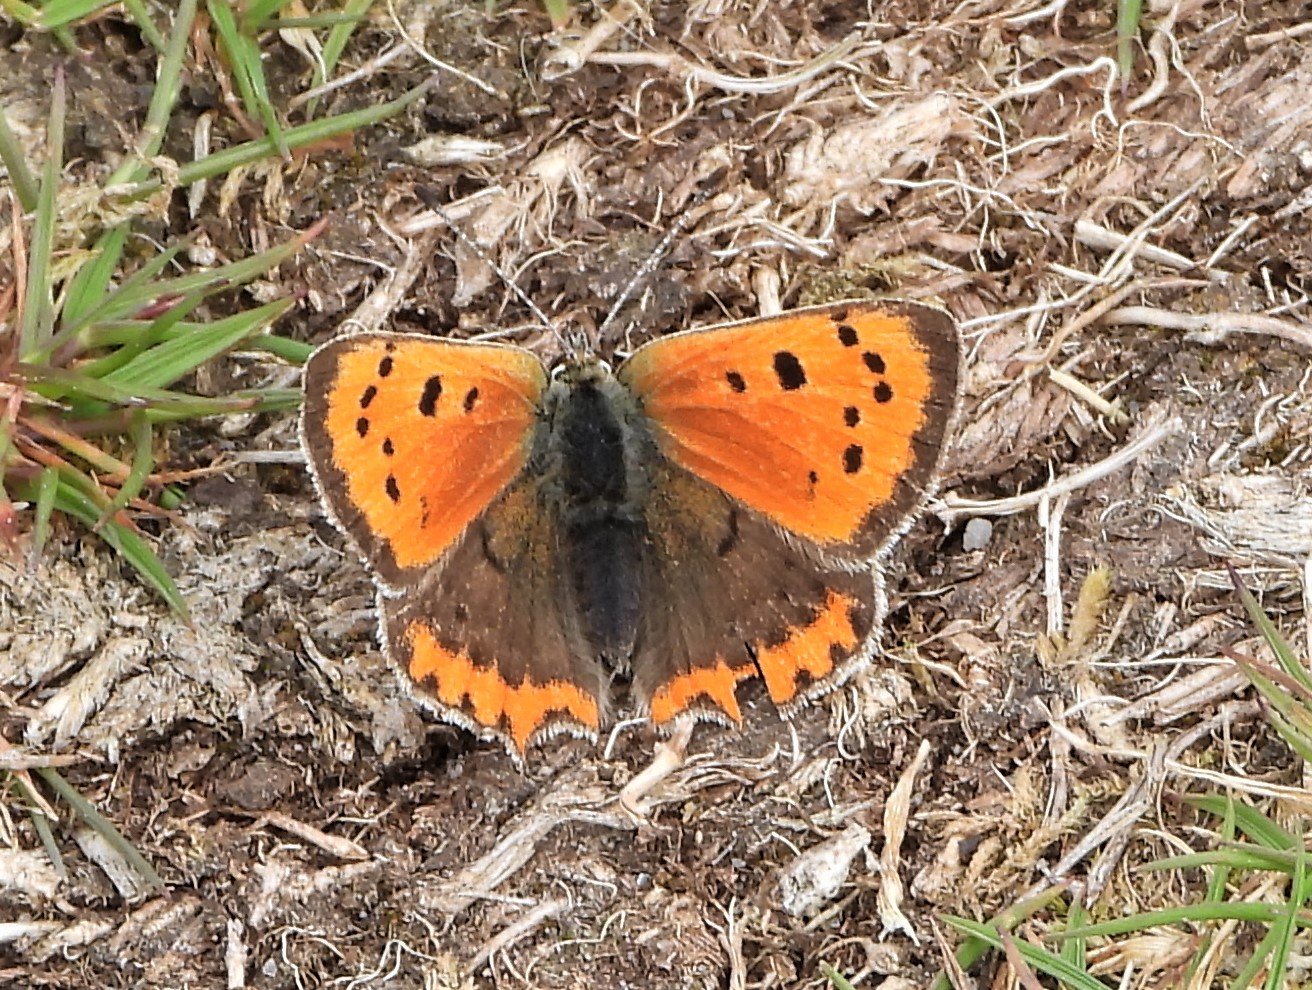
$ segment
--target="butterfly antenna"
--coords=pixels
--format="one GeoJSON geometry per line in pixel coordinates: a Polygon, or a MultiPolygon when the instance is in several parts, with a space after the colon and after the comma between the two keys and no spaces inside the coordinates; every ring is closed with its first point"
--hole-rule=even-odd
{"type": "MultiPolygon", "coordinates": [[[[493,270],[499,278],[518,298],[540,322],[541,327],[559,336],[559,332],[544,312],[536,303],[454,220],[437,201],[432,191],[418,186],[416,191],[421,199],[448,227],[459,242],[493,270]]],[[[561,340],[568,348],[572,348],[570,342],[561,340]]]]}
{"type": "Polygon", "coordinates": [[[624,287],[611,307],[598,330],[599,338],[617,318],[621,309],[629,300],[637,289],[666,258],[675,239],[687,230],[695,218],[696,211],[719,186],[719,181],[725,173],[726,169],[719,169],[706,178],[685,209],[677,218],[650,255],[624,287]]]}

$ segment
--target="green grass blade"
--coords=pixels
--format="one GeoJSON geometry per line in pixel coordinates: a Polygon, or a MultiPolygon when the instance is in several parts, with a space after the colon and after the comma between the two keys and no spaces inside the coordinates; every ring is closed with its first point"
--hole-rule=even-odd
{"type": "Polygon", "coordinates": [[[259,47],[238,25],[231,6],[224,0],[208,0],[207,7],[229,61],[244,105],[250,113],[263,121],[267,133],[272,139],[280,157],[287,160],[290,156],[285,135],[269,99],[259,47]]]}
{"type": "Polygon", "coordinates": [[[1251,621],[1265,639],[1285,671],[1292,677],[1308,692],[1312,694],[1312,674],[1303,666],[1255,598],[1243,583],[1237,571],[1232,566],[1228,566],[1231,578],[1241,602],[1251,621]]]}
{"type": "Polygon", "coordinates": [[[201,364],[234,347],[246,339],[260,332],[270,323],[289,309],[294,300],[284,299],[220,320],[189,336],[164,341],[132,359],[129,363],[104,376],[104,380],[137,389],[161,388],[171,384],[193,371],[201,364]]]}
{"type": "MultiPolygon", "coordinates": [[[[342,53],[359,23],[363,20],[374,0],[348,0],[343,12],[346,20],[333,26],[324,45],[322,54],[323,78],[315,80],[315,85],[321,85],[332,77],[342,53]]],[[[318,98],[308,103],[306,109],[307,116],[312,118],[317,110],[318,98]]]]}
{"type": "Polygon", "coordinates": [[[1277,931],[1273,928],[1268,930],[1260,941],[1256,944],[1243,967],[1239,969],[1229,985],[1236,988],[1256,986],[1259,977],[1263,970],[1268,968],[1268,961],[1274,950],[1279,938],[1277,931]]]}
{"type": "MultiPolygon", "coordinates": [[[[1063,940],[1060,951],[1060,955],[1064,962],[1081,971],[1087,970],[1087,940],[1080,937],[1072,937],[1063,940]]],[[[1076,900],[1071,905],[1066,922],[1068,927],[1077,929],[1087,922],[1087,915],[1080,902],[1076,900]]]]}
{"type": "MultiPolygon", "coordinates": [[[[1135,914],[1070,930],[1065,937],[1081,937],[1086,938],[1123,935],[1139,932],[1155,926],[1193,924],[1204,922],[1233,920],[1271,926],[1282,916],[1280,906],[1266,903],[1234,902],[1211,903],[1171,906],[1155,911],[1135,914]]],[[[1302,927],[1312,927],[1312,913],[1300,911],[1294,920],[1302,927]]]]}
{"type": "Polygon", "coordinates": [[[50,30],[68,25],[97,13],[113,5],[112,0],[53,0],[42,7],[37,24],[38,28],[50,30]]]}
{"type": "Polygon", "coordinates": [[[100,814],[97,809],[69,784],[63,778],[54,768],[42,767],[35,771],[63,798],[86,823],[97,831],[133,868],[153,888],[159,890],[165,886],[162,879],[149,863],[115,827],[111,822],[100,814]]]}
{"type": "Polygon", "coordinates": [[[30,5],[19,0],[0,0],[0,10],[9,14],[16,22],[25,27],[36,26],[40,16],[40,11],[30,5]]]}
{"type": "MultiPolygon", "coordinates": [[[[1031,898],[1012,905],[992,919],[986,926],[994,935],[1001,930],[1010,931],[1034,914],[1064,899],[1067,893],[1065,885],[1057,885],[1031,898]]],[[[967,970],[987,954],[994,946],[994,941],[978,938],[968,937],[954,952],[955,961],[963,970],[967,970]]],[[[933,983],[933,990],[945,990],[952,985],[941,971],[933,983]]]]}
{"type": "Polygon", "coordinates": [[[173,302],[154,320],[133,322],[137,332],[128,337],[101,358],[80,363],[77,369],[81,374],[97,378],[106,378],[113,372],[125,366],[142,353],[169,337],[170,331],[176,327],[204,301],[209,293],[207,289],[200,289],[188,296],[173,302]]]}
{"type": "Polygon", "coordinates": [[[1312,762],[1312,740],[1306,723],[1308,715],[1307,709],[1295,703],[1291,707],[1288,719],[1278,709],[1268,709],[1266,713],[1267,720],[1298,757],[1305,762],[1312,762]]]}
{"type": "Polygon", "coordinates": [[[50,519],[55,505],[59,476],[57,471],[50,467],[43,467],[37,477],[34,519],[33,524],[33,559],[39,558],[48,539],[50,519]]]}
{"type": "Polygon", "coordinates": [[[295,364],[304,364],[310,355],[316,349],[313,345],[270,334],[259,337],[250,343],[251,348],[264,351],[295,364]]]}
{"type": "MultiPolygon", "coordinates": [[[[185,239],[151,258],[117,287],[109,290],[98,298],[92,294],[99,277],[99,272],[88,274],[86,287],[78,287],[85,295],[86,310],[74,321],[68,321],[51,346],[61,346],[74,335],[87,330],[86,348],[100,346],[90,328],[93,320],[98,325],[133,314],[156,300],[161,296],[170,294],[157,277],[190,242],[185,239]]],[[[91,266],[98,266],[101,259],[97,258],[78,272],[78,277],[91,266]]],[[[111,242],[106,246],[110,254],[116,253],[111,242]]]]}
{"type": "MultiPolygon", "coordinates": [[[[1228,895],[1228,883],[1233,871],[1228,860],[1219,860],[1214,869],[1209,871],[1205,903],[1223,903],[1228,895]]],[[[1186,983],[1188,983],[1206,962],[1215,941],[1215,933],[1209,929],[1203,932],[1189,962],[1186,983]]],[[[1225,843],[1235,843],[1237,834],[1235,809],[1236,803],[1230,795],[1226,795],[1225,800],[1226,806],[1219,834],[1221,841],[1225,843]]]]}
{"type": "Polygon", "coordinates": [[[68,283],[61,319],[64,330],[50,343],[50,350],[59,345],[60,339],[70,326],[77,326],[92,315],[102,303],[115,275],[119,270],[129,229],[128,224],[121,224],[103,233],[94,248],[91,260],[81,266],[68,283]]]}
{"type": "Polygon", "coordinates": [[[374,0],[348,0],[343,10],[345,21],[334,26],[331,30],[323,48],[323,62],[326,69],[330,74],[335,68],[352,34],[358,25],[363,22],[374,0]]]}
{"type": "Polygon", "coordinates": [[[10,128],[2,106],[0,109],[0,162],[8,172],[9,178],[23,211],[30,212],[36,209],[40,190],[39,182],[29,166],[18,138],[10,128]]]}
{"type": "Polygon", "coordinates": [[[547,13],[555,29],[559,29],[568,24],[573,7],[572,0],[542,0],[542,6],[547,13]]]}
{"type": "Polygon", "coordinates": [[[1253,808],[1220,795],[1186,796],[1185,801],[1193,807],[1224,819],[1233,818],[1235,827],[1258,843],[1274,850],[1288,850],[1296,848],[1297,841],[1293,835],[1253,808]]]}
{"type": "MultiPolygon", "coordinates": [[[[136,144],[136,157],[126,155],[124,161],[108,180],[107,187],[142,181],[152,167],[148,164],[159,152],[181,88],[181,76],[188,52],[191,33],[196,15],[198,0],[179,0],[164,56],[157,69],[155,82],[145,120],[136,144]]],[[[162,187],[162,182],[157,181],[156,189],[162,187]]]]}
{"type": "MultiPolygon", "coordinates": [[[[1020,938],[1015,938],[1012,943],[1021,956],[1034,970],[1052,977],[1077,990],[1107,990],[1106,985],[1095,977],[1067,962],[1059,956],[1020,938]]],[[[991,926],[952,916],[945,916],[943,920],[956,929],[983,941],[996,950],[1004,949],[1003,939],[997,930],[991,926]]]]}
{"type": "MultiPolygon", "coordinates": [[[[128,563],[148,586],[157,592],[176,613],[185,618],[188,612],[185,601],[160,561],[145,541],[128,527],[112,518],[102,526],[97,534],[128,563]]],[[[92,527],[99,521],[104,506],[68,482],[68,477],[63,476],[56,497],[56,508],[92,527]]]]}
{"type": "Polygon", "coordinates": [[[56,69],[48,127],[47,146],[48,158],[43,172],[32,229],[27,278],[27,296],[19,331],[19,359],[39,349],[53,334],[54,309],[51,267],[58,199],[63,162],[64,127],[66,111],[66,87],[62,69],[56,69]]]}
{"type": "MultiPolygon", "coordinates": [[[[243,29],[252,32],[270,28],[274,19],[287,4],[287,0],[247,0],[243,8],[243,29]]],[[[279,20],[278,26],[282,26],[283,22],[279,20]]]]}
{"type": "Polygon", "coordinates": [[[1134,44],[1139,36],[1142,0],[1117,0],[1117,57],[1119,74],[1124,84],[1131,76],[1134,66],[1134,44]]]}
{"type": "Polygon", "coordinates": [[[1287,977],[1287,967],[1294,939],[1298,934],[1298,915],[1301,906],[1307,902],[1309,894],[1307,864],[1308,855],[1304,838],[1299,843],[1295,866],[1289,888],[1288,908],[1273,927],[1271,934],[1276,938],[1267,983],[1268,990],[1277,990],[1285,984],[1271,982],[1275,979],[1282,981],[1287,977]]]}
{"type": "Polygon", "coordinates": [[[43,803],[39,801],[29,784],[21,774],[0,774],[0,782],[11,782],[26,805],[32,820],[33,827],[60,878],[67,880],[67,869],[50,826],[50,820],[41,809],[43,803]]]}
{"type": "Polygon", "coordinates": [[[30,811],[32,825],[38,836],[44,849],[51,861],[56,873],[61,880],[68,881],[68,870],[59,848],[48,818],[39,808],[33,807],[30,811]]]}
{"type": "MultiPolygon", "coordinates": [[[[97,328],[94,334],[88,336],[88,347],[114,347],[130,344],[155,324],[139,320],[121,320],[97,328]]],[[[314,345],[269,334],[251,340],[242,345],[245,349],[263,351],[282,357],[290,363],[301,364],[314,349],[314,345]]],[[[189,335],[212,324],[183,320],[168,328],[161,336],[161,340],[169,340],[189,335]]]]}
{"type": "MultiPolygon", "coordinates": [[[[120,370],[151,348],[170,337],[169,332],[203,303],[213,287],[207,287],[196,291],[171,305],[154,320],[141,324],[137,334],[102,358],[79,365],[78,371],[91,377],[112,379],[112,373],[120,370]]],[[[202,325],[195,333],[203,332],[210,325],[202,325]]]]}
{"type": "Polygon", "coordinates": [[[1212,866],[1223,866],[1231,870],[1264,870],[1290,873],[1294,870],[1296,854],[1292,851],[1284,852],[1247,844],[1235,844],[1201,852],[1165,858],[1142,865],[1141,870],[1156,872],[1202,869],[1212,866]]]}
{"type": "Polygon", "coordinates": [[[76,416],[88,418],[104,415],[106,410],[87,408],[96,402],[129,407],[145,407],[149,411],[172,411],[187,415],[200,416],[251,408],[250,398],[239,400],[235,398],[217,399],[194,396],[163,389],[140,386],[127,387],[104,379],[90,378],[77,372],[19,364],[14,368],[31,390],[51,400],[63,400],[75,407],[76,416]]]}
{"type": "MultiPolygon", "coordinates": [[[[355,130],[371,126],[404,110],[428,92],[438,81],[435,76],[390,102],[286,129],[284,133],[288,148],[295,149],[331,139],[355,130]]],[[[185,186],[197,181],[222,175],[234,169],[276,155],[278,148],[271,138],[266,137],[223,150],[181,166],[177,174],[177,185],[185,186]]],[[[158,191],[164,185],[160,179],[147,179],[133,184],[123,191],[130,196],[143,197],[158,191]]]]}
{"type": "MultiPolygon", "coordinates": [[[[200,418],[250,412],[284,412],[298,410],[303,397],[300,389],[272,389],[242,390],[226,396],[212,398],[174,394],[171,402],[153,402],[145,406],[145,415],[153,425],[200,418]]],[[[121,434],[129,425],[128,410],[119,409],[77,420],[78,433],[84,437],[121,434]]]]}
{"type": "Polygon", "coordinates": [[[129,13],[144,37],[157,51],[163,53],[166,49],[167,43],[147,11],[142,0],[122,0],[123,7],[129,13]]]}
{"type": "Polygon", "coordinates": [[[818,967],[821,974],[827,978],[836,990],[855,990],[853,984],[843,976],[833,967],[827,963],[821,962],[818,967]]]}
{"type": "Polygon", "coordinates": [[[225,289],[239,286],[265,275],[299,251],[325,229],[327,221],[321,220],[303,232],[283,243],[258,254],[214,268],[165,279],[130,279],[101,306],[98,316],[100,321],[116,320],[136,313],[163,298],[185,296],[200,288],[225,289]]]}
{"type": "Polygon", "coordinates": [[[127,507],[141,492],[154,466],[153,443],[153,430],[144,410],[134,410],[131,437],[133,448],[133,458],[130,470],[110,504],[105,508],[93,528],[93,532],[97,532],[115,515],[127,507]]]}
{"type": "Polygon", "coordinates": [[[307,29],[330,28],[344,23],[352,25],[357,19],[345,13],[335,13],[331,14],[313,14],[296,17],[278,17],[277,22],[278,29],[307,29]]]}

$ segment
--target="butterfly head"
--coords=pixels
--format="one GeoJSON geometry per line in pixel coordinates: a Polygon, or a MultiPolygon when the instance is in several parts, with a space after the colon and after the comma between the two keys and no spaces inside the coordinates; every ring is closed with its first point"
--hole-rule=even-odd
{"type": "Polygon", "coordinates": [[[567,353],[565,357],[551,367],[550,374],[552,381],[570,387],[593,384],[613,378],[613,370],[610,364],[590,351],[576,353],[567,353]]]}
{"type": "Polygon", "coordinates": [[[549,328],[558,346],[556,359],[547,361],[551,365],[553,381],[562,373],[561,369],[585,363],[592,359],[595,352],[591,336],[586,328],[572,321],[568,321],[563,327],[558,324],[549,328]]]}

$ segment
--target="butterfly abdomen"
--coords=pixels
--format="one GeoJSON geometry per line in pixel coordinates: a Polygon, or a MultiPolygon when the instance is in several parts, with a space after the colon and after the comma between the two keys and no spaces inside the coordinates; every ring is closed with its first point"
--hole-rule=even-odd
{"type": "Polygon", "coordinates": [[[550,496],[558,522],[561,563],[568,577],[566,610],[573,613],[585,643],[614,670],[627,671],[642,605],[641,556],[646,531],[638,501],[644,486],[634,477],[631,428],[617,405],[615,381],[602,369],[588,367],[554,386],[548,421],[550,462],[556,474],[550,496]]]}

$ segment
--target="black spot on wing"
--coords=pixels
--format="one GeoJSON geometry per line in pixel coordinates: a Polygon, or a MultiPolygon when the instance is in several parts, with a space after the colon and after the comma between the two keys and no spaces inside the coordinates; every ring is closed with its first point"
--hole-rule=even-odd
{"type": "Polygon", "coordinates": [[[723,557],[733,550],[739,541],[738,515],[737,510],[731,510],[727,520],[727,530],[717,546],[716,552],[718,556],[723,557]]]}
{"type": "Polygon", "coordinates": [[[463,408],[466,413],[472,412],[479,398],[479,391],[477,387],[472,387],[466,394],[463,403],[463,408]]]}
{"type": "Polygon", "coordinates": [[[442,392],[442,383],[440,375],[433,375],[425,382],[418,406],[420,413],[428,418],[435,415],[437,401],[440,397],[442,392]]]}
{"type": "Polygon", "coordinates": [[[367,409],[377,394],[377,387],[371,384],[365,389],[360,398],[359,403],[361,409],[367,409]]]}
{"type": "Polygon", "coordinates": [[[798,357],[790,351],[780,351],[775,354],[773,364],[775,373],[781,388],[786,391],[793,391],[801,388],[807,381],[805,371],[798,357]]]}
{"type": "Polygon", "coordinates": [[[863,461],[864,451],[862,446],[858,444],[851,444],[845,450],[843,456],[843,467],[846,474],[854,474],[860,471],[863,461]]]}
{"type": "Polygon", "coordinates": [[[893,396],[893,392],[891,386],[886,382],[882,381],[873,388],[872,393],[875,400],[880,403],[886,403],[892,400],[893,396]]]}
{"type": "Polygon", "coordinates": [[[362,416],[357,419],[356,426],[357,434],[362,438],[366,437],[369,430],[370,423],[368,418],[362,416]]]}
{"type": "Polygon", "coordinates": [[[837,333],[839,341],[845,347],[851,347],[859,344],[859,336],[855,327],[847,324],[840,323],[837,328],[837,333]]]}
{"type": "Polygon", "coordinates": [[[736,371],[728,371],[725,376],[727,382],[734,393],[743,393],[746,389],[746,383],[742,375],[736,371]]]}
{"type": "Polygon", "coordinates": [[[847,427],[852,428],[858,426],[861,420],[859,407],[854,406],[847,406],[844,410],[844,422],[847,427]]]}
{"type": "Polygon", "coordinates": [[[389,474],[386,480],[385,485],[386,494],[393,503],[399,502],[400,498],[400,492],[398,484],[395,477],[389,474]]]}
{"type": "Polygon", "coordinates": [[[881,375],[885,373],[886,369],[886,365],[884,360],[880,354],[870,351],[865,351],[862,356],[865,365],[872,373],[881,375]]]}
{"type": "Polygon", "coordinates": [[[389,355],[385,355],[380,361],[378,368],[378,373],[379,377],[387,377],[393,369],[393,358],[389,355]]]}

